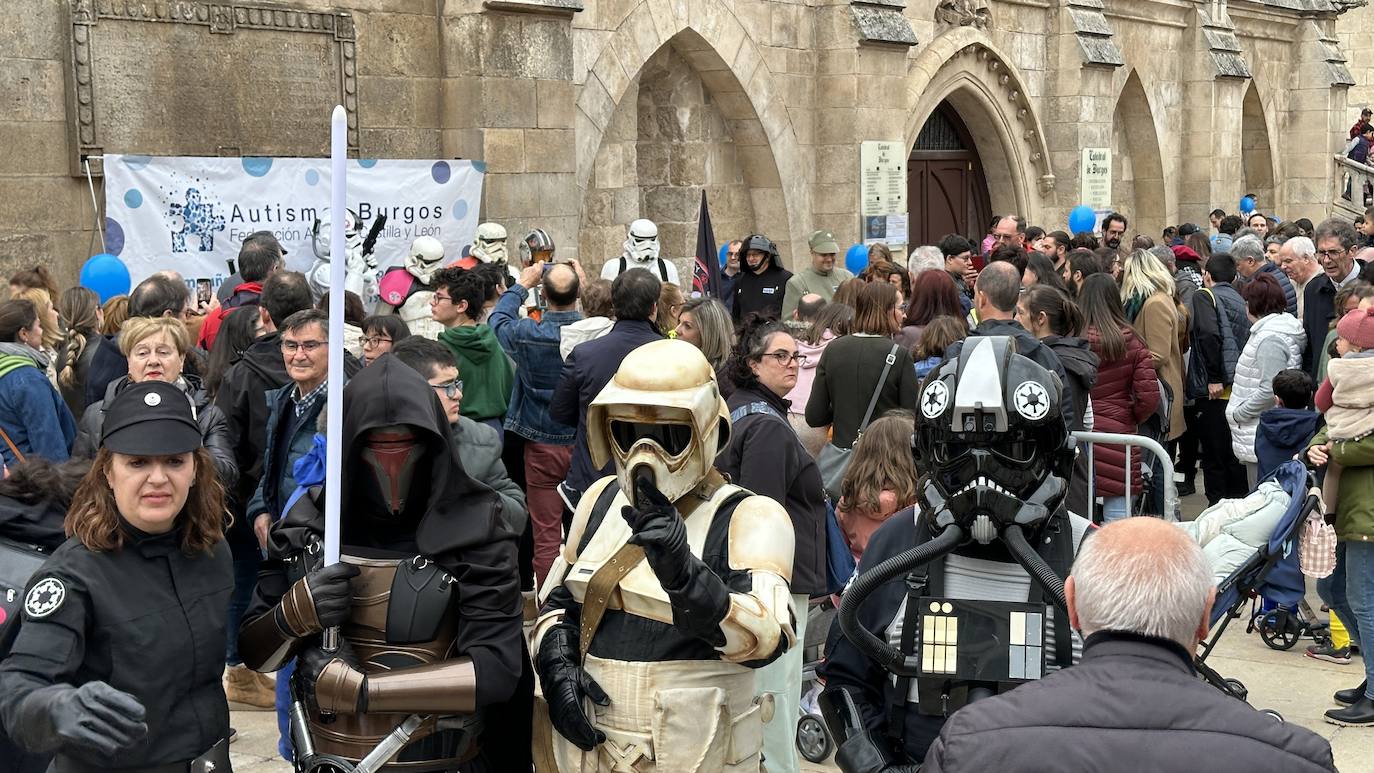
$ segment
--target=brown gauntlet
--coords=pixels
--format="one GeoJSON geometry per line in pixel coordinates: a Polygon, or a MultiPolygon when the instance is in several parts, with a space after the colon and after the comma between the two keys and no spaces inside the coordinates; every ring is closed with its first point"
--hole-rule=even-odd
{"type": "Polygon", "coordinates": [[[340,714],[381,713],[467,714],[476,710],[476,684],[475,671],[471,658],[461,657],[430,665],[370,675],[366,675],[341,659],[333,659],[322,670],[315,686],[315,696],[320,712],[340,714]]]}
{"type": "Polygon", "coordinates": [[[239,650],[244,663],[255,671],[269,672],[278,670],[295,655],[302,645],[301,640],[324,630],[318,620],[313,599],[307,581],[303,578],[293,583],[277,605],[267,612],[241,626],[239,634],[239,650]]]}

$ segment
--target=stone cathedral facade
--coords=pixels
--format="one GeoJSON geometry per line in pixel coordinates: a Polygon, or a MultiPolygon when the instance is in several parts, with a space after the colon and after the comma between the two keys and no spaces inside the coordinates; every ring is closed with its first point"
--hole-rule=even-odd
{"type": "Polygon", "coordinates": [[[1254,192],[1266,212],[1317,219],[1331,211],[1346,131],[1371,93],[1371,13],[1355,0],[449,0],[6,0],[0,37],[0,270],[45,261],[67,280],[98,246],[88,168],[99,208],[102,152],[166,155],[323,155],[328,147],[321,116],[337,101],[350,111],[350,147],[367,158],[476,158],[487,165],[481,219],[504,223],[514,238],[537,225],[590,268],[619,253],[627,222],[641,216],[660,222],[666,256],[692,254],[700,194],[706,191],[719,240],[761,230],[777,242],[788,265],[805,259],[807,232],[829,228],[843,244],[860,240],[862,197],[861,145],[867,141],[894,142],[904,156],[910,239],[917,245],[954,230],[981,237],[992,213],[1017,212],[1036,224],[1063,229],[1069,209],[1082,202],[1083,149],[1110,148],[1111,203],[1131,218],[1131,230],[1156,236],[1166,223],[1205,222],[1213,206],[1234,210],[1241,195],[1254,192]]]}

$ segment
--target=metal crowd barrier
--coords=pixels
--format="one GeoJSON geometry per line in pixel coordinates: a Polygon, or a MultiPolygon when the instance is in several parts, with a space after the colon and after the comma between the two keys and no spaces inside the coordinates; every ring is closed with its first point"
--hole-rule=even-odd
{"type": "Polygon", "coordinates": [[[1094,446],[1098,444],[1119,445],[1124,446],[1126,475],[1124,496],[1126,500],[1127,517],[1133,516],[1132,507],[1133,501],[1131,487],[1132,447],[1140,448],[1142,454],[1149,451],[1160,463],[1164,489],[1164,512],[1157,514],[1167,521],[1177,521],[1179,517],[1179,499],[1174,478],[1174,468],[1172,459],[1159,442],[1146,436],[1101,432],[1078,431],[1071,433],[1076,443],[1083,446],[1089,472],[1087,483],[1087,497],[1089,503],[1096,503],[1096,488],[1094,458],[1094,446]]]}

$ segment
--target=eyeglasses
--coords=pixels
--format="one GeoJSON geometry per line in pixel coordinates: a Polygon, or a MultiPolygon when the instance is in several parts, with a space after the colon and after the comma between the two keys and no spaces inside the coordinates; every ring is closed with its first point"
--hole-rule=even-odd
{"type": "Polygon", "coordinates": [[[393,339],[390,337],[376,336],[366,336],[361,339],[361,343],[363,347],[368,349],[375,348],[383,343],[392,343],[393,339]]]}
{"type": "Polygon", "coordinates": [[[448,382],[437,384],[430,384],[433,388],[440,392],[450,400],[459,398],[463,391],[463,380],[456,379],[448,382]]]}
{"type": "Polygon", "coordinates": [[[1343,249],[1330,249],[1328,250],[1318,250],[1315,254],[1317,258],[1333,260],[1338,258],[1347,253],[1347,250],[1343,249]]]}
{"type": "Polygon", "coordinates": [[[994,233],[993,236],[996,241],[1003,242],[1010,242],[1015,238],[1016,234],[1014,233],[1006,234],[1002,234],[994,233]]]}
{"type": "Polygon", "coordinates": [[[446,295],[441,295],[436,291],[431,297],[431,304],[434,305],[444,302],[452,303],[453,302],[452,298],[446,295]]]}
{"type": "Polygon", "coordinates": [[[782,350],[766,353],[762,356],[774,359],[780,366],[787,367],[794,363],[799,365],[806,363],[807,357],[799,352],[789,352],[782,350]]]}
{"type": "Polygon", "coordinates": [[[281,340],[281,348],[283,352],[289,355],[293,355],[300,351],[304,351],[307,355],[311,355],[321,348],[327,345],[328,341],[321,341],[311,340],[298,342],[289,340],[281,340]]]}

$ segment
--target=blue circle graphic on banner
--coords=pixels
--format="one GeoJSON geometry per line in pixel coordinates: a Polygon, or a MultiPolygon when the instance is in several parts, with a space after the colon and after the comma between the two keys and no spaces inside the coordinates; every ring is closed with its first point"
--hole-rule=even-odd
{"type": "Polygon", "coordinates": [[[449,164],[444,161],[436,161],[431,168],[431,174],[436,183],[443,184],[448,183],[451,178],[451,170],[449,164]]]}
{"type": "Polygon", "coordinates": [[[110,217],[106,217],[104,230],[105,234],[105,247],[108,253],[117,256],[121,254],[125,243],[125,237],[122,227],[117,221],[110,217]]]}
{"type": "Polygon", "coordinates": [[[126,206],[131,209],[137,209],[143,204],[143,197],[139,189],[131,188],[124,194],[123,199],[126,206]]]}
{"type": "Polygon", "coordinates": [[[313,169],[306,170],[304,177],[305,181],[308,185],[313,186],[317,185],[320,179],[320,176],[317,170],[313,169]]]}
{"type": "Polygon", "coordinates": [[[461,220],[465,218],[468,212],[469,205],[467,201],[463,199],[459,199],[454,204],[452,208],[452,217],[456,220],[461,220]]]}
{"type": "Polygon", "coordinates": [[[261,157],[245,157],[241,160],[243,168],[248,175],[255,177],[263,177],[270,171],[273,162],[271,158],[261,157]]]}
{"type": "Polygon", "coordinates": [[[127,155],[120,160],[127,168],[134,170],[139,170],[149,165],[152,160],[152,156],[142,155],[127,155]]]}
{"type": "Polygon", "coordinates": [[[369,169],[374,167],[378,163],[376,159],[358,159],[357,163],[360,167],[369,169]]]}

